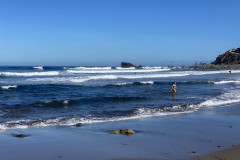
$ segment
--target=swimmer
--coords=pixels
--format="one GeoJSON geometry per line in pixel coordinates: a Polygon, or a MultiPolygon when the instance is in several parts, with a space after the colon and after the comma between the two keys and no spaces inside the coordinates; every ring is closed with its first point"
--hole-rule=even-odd
{"type": "Polygon", "coordinates": [[[176,88],[179,88],[176,86],[176,82],[173,82],[172,86],[171,90],[172,88],[173,93],[176,93],[176,88]]]}

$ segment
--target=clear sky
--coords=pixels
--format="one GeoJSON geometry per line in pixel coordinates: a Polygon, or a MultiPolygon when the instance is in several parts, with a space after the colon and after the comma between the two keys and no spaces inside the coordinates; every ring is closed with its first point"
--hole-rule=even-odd
{"type": "Polygon", "coordinates": [[[231,48],[236,48],[240,47],[240,14],[239,10],[240,0],[0,0],[0,65],[115,65],[119,65],[121,61],[128,61],[140,65],[158,65],[169,63],[179,63],[186,64],[203,61],[204,62],[211,62],[220,54],[231,48]]]}

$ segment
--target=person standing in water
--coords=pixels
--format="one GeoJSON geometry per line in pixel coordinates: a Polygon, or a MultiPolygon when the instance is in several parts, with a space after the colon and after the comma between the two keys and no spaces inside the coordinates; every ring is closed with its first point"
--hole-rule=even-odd
{"type": "Polygon", "coordinates": [[[172,85],[172,88],[171,88],[174,94],[175,92],[176,94],[176,88],[179,88],[176,86],[176,82],[174,81],[172,85]]]}

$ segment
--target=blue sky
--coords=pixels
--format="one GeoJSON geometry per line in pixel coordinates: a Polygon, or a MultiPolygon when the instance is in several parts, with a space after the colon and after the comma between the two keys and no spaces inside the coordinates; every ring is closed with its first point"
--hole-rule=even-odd
{"type": "Polygon", "coordinates": [[[220,54],[229,49],[240,47],[240,23],[239,19],[240,15],[239,11],[240,1],[235,0],[50,0],[0,0],[0,65],[115,65],[119,65],[121,61],[128,61],[140,65],[185,64],[187,65],[192,63],[201,61],[205,62],[212,61],[220,54]]]}

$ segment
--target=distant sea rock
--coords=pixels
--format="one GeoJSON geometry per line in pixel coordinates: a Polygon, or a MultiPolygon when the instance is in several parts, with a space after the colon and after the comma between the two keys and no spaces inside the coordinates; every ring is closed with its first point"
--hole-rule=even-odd
{"type": "Polygon", "coordinates": [[[139,65],[141,66],[136,66],[131,63],[127,62],[121,62],[121,68],[132,68],[139,69],[143,69],[143,66],[139,65]]]}
{"type": "Polygon", "coordinates": [[[131,64],[133,63],[125,62],[121,62],[121,67],[124,68],[135,68],[135,65],[131,64]]]}
{"type": "Polygon", "coordinates": [[[219,55],[213,63],[212,61],[212,64],[217,65],[223,65],[221,64],[228,65],[233,65],[240,64],[240,48],[236,48],[238,49],[233,49],[229,50],[223,54],[219,55]]]}

